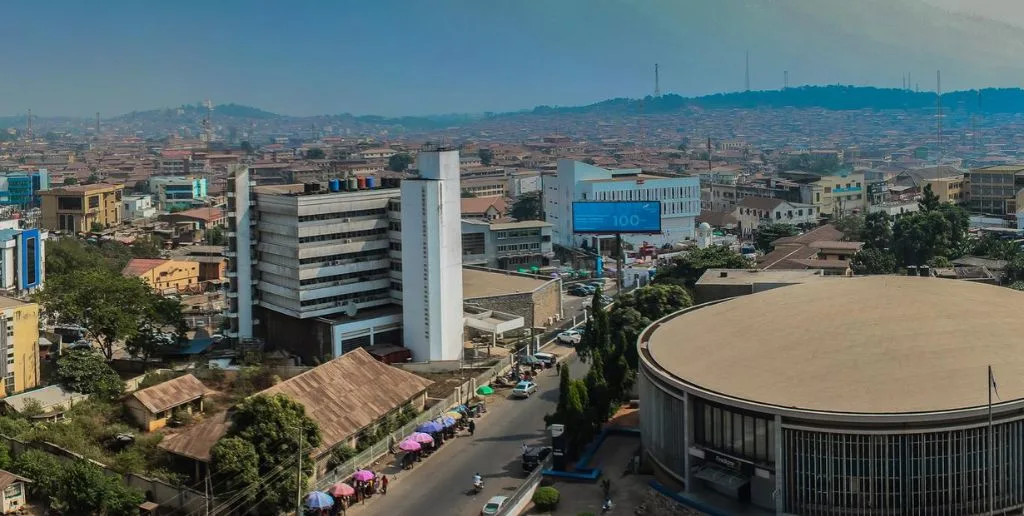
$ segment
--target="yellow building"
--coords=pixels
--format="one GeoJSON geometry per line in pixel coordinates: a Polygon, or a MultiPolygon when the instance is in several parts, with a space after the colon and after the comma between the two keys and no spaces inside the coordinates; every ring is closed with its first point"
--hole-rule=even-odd
{"type": "Polygon", "coordinates": [[[136,258],[130,260],[122,271],[123,276],[140,278],[158,292],[171,291],[182,291],[199,284],[199,262],[195,261],[163,259],[142,259],[136,258]]]}
{"type": "Polygon", "coordinates": [[[69,186],[40,192],[42,225],[45,229],[78,233],[93,231],[94,226],[111,227],[121,225],[123,216],[122,198],[124,185],[101,184],[69,186]]]}
{"type": "Polygon", "coordinates": [[[925,179],[922,185],[922,189],[930,185],[934,194],[939,198],[940,202],[956,204],[967,202],[968,187],[962,174],[957,176],[929,179],[925,179]]]}
{"type": "Polygon", "coordinates": [[[3,378],[3,395],[7,396],[37,387],[39,382],[39,305],[5,297],[0,297],[0,333],[0,351],[6,360],[0,368],[0,374],[3,378]]]}
{"type": "Polygon", "coordinates": [[[203,399],[212,392],[199,380],[191,374],[190,373],[135,392],[124,401],[125,405],[132,417],[143,430],[151,432],[167,426],[171,419],[177,413],[192,415],[203,412],[203,399]]]}
{"type": "Polygon", "coordinates": [[[821,215],[838,217],[851,214],[855,212],[864,212],[869,204],[864,179],[864,174],[857,173],[844,176],[824,176],[814,183],[814,187],[811,203],[818,207],[821,215]]]}

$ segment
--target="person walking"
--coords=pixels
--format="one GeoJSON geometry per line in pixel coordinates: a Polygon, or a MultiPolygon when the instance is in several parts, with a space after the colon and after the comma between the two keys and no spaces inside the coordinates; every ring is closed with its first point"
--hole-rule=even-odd
{"type": "Polygon", "coordinates": [[[524,442],[522,445],[522,453],[525,454],[528,450],[529,449],[528,445],[524,442]]]}
{"type": "Polygon", "coordinates": [[[388,477],[384,474],[381,479],[381,494],[386,496],[388,487],[389,481],[388,477]]]}
{"type": "Polygon", "coordinates": [[[475,431],[476,425],[474,421],[472,420],[471,419],[468,423],[468,431],[471,437],[472,436],[473,436],[475,431]]]}

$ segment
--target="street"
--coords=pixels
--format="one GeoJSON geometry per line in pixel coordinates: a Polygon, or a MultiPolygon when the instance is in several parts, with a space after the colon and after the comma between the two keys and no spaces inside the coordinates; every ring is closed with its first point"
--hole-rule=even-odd
{"type": "MultiPolygon", "coordinates": [[[[489,498],[496,495],[511,495],[525,477],[520,464],[521,447],[524,442],[530,445],[547,443],[543,416],[554,411],[558,395],[558,376],[555,369],[547,369],[537,378],[538,392],[527,399],[517,400],[507,399],[508,389],[502,390],[488,400],[488,413],[478,420],[475,436],[471,437],[463,433],[456,439],[447,443],[433,456],[416,465],[413,470],[398,473],[385,496],[376,496],[364,506],[354,506],[348,514],[364,514],[434,516],[466,515],[477,514],[489,498]],[[479,494],[471,495],[472,477],[479,472],[485,481],[485,489],[479,494]]],[[[571,374],[574,378],[583,377],[588,367],[573,356],[569,361],[571,374]]]]}

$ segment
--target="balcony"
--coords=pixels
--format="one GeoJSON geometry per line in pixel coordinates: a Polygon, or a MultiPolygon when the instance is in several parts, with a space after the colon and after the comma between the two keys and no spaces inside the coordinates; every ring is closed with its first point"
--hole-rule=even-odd
{"type": "Polygon", "coordinates": [[[238,295],[237,291],[232,290],[228,290],[226,293],[226,297],[231,299],[235,299],[239,296],[238,295]]]}
{"type": "Polygon", "coordinates": [[[235,197],[235,192],[232,190],[230,190],[226,192],[226,196],[229,198],[231,198],[235,197]]]}
{"type": "Polygon", "coordinates": [[[236,258],[237,256],[237,252],[235,251],[230,250],[226,250],[222,252],[224,256],[230,258],[236,258]]]}
{"type": "Polygon", "coordinates": [[[234,311],[227,311],[223,314],[228,318],[238,318],[238,313],[234,311]]]}
{"type": "Polygon", "coordinates": [[[238,274],[237,275],[237,271],[230,270],[226,272],[226,277],[229,278],[236,278],[238,274]]]}

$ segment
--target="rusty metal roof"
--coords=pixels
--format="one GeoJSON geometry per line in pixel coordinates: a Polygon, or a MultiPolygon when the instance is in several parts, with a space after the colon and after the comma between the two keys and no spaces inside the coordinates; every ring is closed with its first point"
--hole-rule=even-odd
{"type": "Polygon", "coordinates": [[[212,392],[204,384],[191,374],[187,374],[138,391],[132,394],[144,407],[153,413],[157,413],[171,409],[199,398],[212,392]]]}
{"type": "Polygon", "coordinates": [[[400,407],[425,390],[433,381],[382,363],[373,358],[365,349],[359,348],[353,351],[276,385],[259,393],[265,395],[284,394],[305,406],[307,414],[319,425],[322,436],[322,445],[312,453],[313,458],[319,456],[334,446],[390,412],[400,407]]]}
{"type": "Polygon", "coordinates": [[[170,453],[194,459],[203,462],[209,462],[211,450],[218,440],[226,434],[231,424],[227,410],[208,416],[209,417],[182,432],[166,436],[158,445],[162,449],[170,453]]]}
{"type": "Polygon", "coordinates": [[[5,489],[16,481],[20,481],[30,483],[32,482],[32,480],[22,477],[12,473],[5,470],[0,470],[0,490],[5,489]]]}

